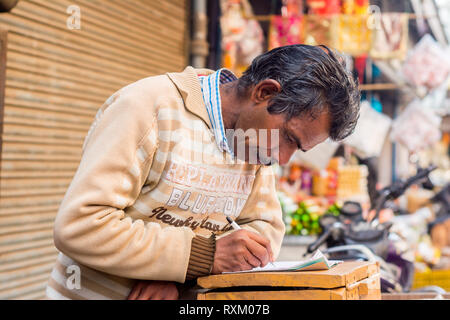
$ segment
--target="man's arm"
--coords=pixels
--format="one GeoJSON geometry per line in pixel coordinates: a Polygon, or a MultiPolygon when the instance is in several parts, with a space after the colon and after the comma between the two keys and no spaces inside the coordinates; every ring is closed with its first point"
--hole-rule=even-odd
{"type": "MultiPolygon", "coordinates": [[[[133,204],[139,194],[149,172],[158,143],[158,131],[154,105],[149,101],[142,103],[125,92],[116,98],[110,105],[106,104],[101,108],[96,122],[92,127],[85,142],[82,158],[79,166],[60,206],[54,225],[54,242],[59,250],[80,263],[97,270],[127,278],[140,279],[167,280],[184,282],[188,268],[195,268],[198,263],[212,261],[214,245],[210,240],[197,237],[190,228],[183,227],[179,228],[170,227],[162,228],[158,223],[146,223],[142,220],[135,220],[125,216],[124,209],[133,204]],[[191,257],[191,250],[200,252],[191,257]]],[[[199,274],[209,272],[200,269],[199,274]]]]}
{"type": "Polygon", "coordinates": [[[279,253],[282,241],[285,231],[285,226],[282,219],[282,212],[276,193],[274,176],[271,167],[262,167],[257,171],[251,194],[250,194],[244,207],[236,221],[240,226],[242,230],[231,230],[217,237],[217,243],[212,271],[213,274],[229,271],[249,270],[255,267],[265,266],[270,261],[274,261],[279,253]]]}
{"type": "MultiPolygon", "coordinates": [[[[239,216],[235,220],[240,226],[243,229],[255,232],[269,241],[273,255],[274,261],[279,254],[282,242],[285,232],[285,225],[282,218],[282,210],[277,195],[275,183],[275,178],[271,167],[262,166],[257,172],[251,193],[244,207],[239,216]]],[[[235,231],[231,230],[216,239],[222,238],[235,231]]]]}

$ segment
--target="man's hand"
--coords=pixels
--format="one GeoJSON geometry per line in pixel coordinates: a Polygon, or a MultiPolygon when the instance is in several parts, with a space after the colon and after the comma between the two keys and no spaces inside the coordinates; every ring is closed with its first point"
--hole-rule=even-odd
{"type": "Polygon", "coordinates": [[[149,281],[139,280],[134,286],[129,295],[127,299],[130,300],[177,300],[179,295],[178,290],[174,282],[164,281],[149,281]]]}
{"type": "Polygon", "coordinates": [[[233,232],[226,236],[217,240],[213,266],[212,270],[212,274],[218,274],[224,272],[228,272],[249,270],[255,267],[265,266],[269,261],[273,261],[273,255],[269,240],[254,232],[242,229],[233,232]]]}

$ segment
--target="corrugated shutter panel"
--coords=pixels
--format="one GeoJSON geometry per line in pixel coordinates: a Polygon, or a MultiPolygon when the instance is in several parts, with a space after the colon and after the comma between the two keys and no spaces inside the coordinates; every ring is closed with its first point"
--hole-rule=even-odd
{"type": "Polygon", "coordinates": [[[170,71],[181,71],[187,63],[188,0],[157,1],[153,0],[20,0],[18,5],[10,13],[0,14],[0,29],[8,30],[6,82],[0,178],[0,299],[43,299],[45,286],[56,256],[52,235],[53,221],[59,205],[79,163],[82,143],[97,110],[112,93],[124,86],[141,78],[170,71]],[[70,5],[77,5],[81,10],[81,30],[70,30],[66,24],[69,14],[65,12],[70,5]]]}

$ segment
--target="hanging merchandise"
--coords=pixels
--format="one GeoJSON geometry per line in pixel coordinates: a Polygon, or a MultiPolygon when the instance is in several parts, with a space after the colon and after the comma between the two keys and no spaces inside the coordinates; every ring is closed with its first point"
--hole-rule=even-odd
{"type": "Polygon", "coordinates": [[[359,56],[367,54],[370,50],[371,44],[371,31],[368,26],[367,21],[368,15],[338,15],[337,20],[336,27],[333,31],[333,47],[342,52],[355,56],[359,56]]]}
{"type": "Polygon", "coordinates": [[[360,14],[364,15],[368,13],[369,4],[369,0],[343,0],[342,3],[342,13],[351,15],[354,14],[360,14]]]}
{"type": "Polygon", "coordinates": [[[377,27],[372,30],[372,43],[370,53],[371,58],[383,59],[398,59],[402,60],[405,58],[407,50],[408,32],[408,15],[400,13],[383,13],[377,17],[377,27]]]}
{"type": "Polygon", "coordinates": [[[447,78],[450,74],[450,58],[446,51],[441,47],[439,43],[432,38],[430,34],[426,34],[409,53],[402,68],[403,75],[407,81],[417,88],[422,88],[429,91],[441,85],[447,78]]]}
{"type": "Polygon", "coordinates": [[[259,23],[255,20],[251,19],[247,21],[245,30],[239,43],[238,62],[246,68],[251,63],[254,58],[263,53],[263,47],[264,37],[262,29],[259,23]]]}
{"type": "Polygon", "coordinates": [[[325,45],[332,48],[332,29],[335,24],[336,18],[334,17],[329,17],[313,15],[308,15],[304,20],[304,43],[308,45],[325,45]]]}
{"type": "Polygon", "coordinates": [[[291,159],[291,163],[298,163],[307,165],[315,169],[319,170],[326,169],[330,160],[340,144],[329,139],[327,140],[317,145],[313,148],[307,152],[298,151],[294,153],[291,159]]]}
{"type": "Polygon", "coordinates": [[[424,149],[439,141],[442,132],[439,129],[441,118],[438,116],[431,110],[423,107],[421,100],[415,99],[410,103],[398,118],[393,121],[391,136],[392,141],[397,142],[405,146],[410,153],[415,153],[424,149]]]}
{"type": "Polygon", "coordinates": [[[302,35],[303,11],[303,1],[299,0],[283,0],[283,5],[281,9],[281,16],[272,16],[270,23],[269,34],[268,49],[270,50],[274,48],[287,45],[298,44],[303,42],[302,35]]]}
{"type": "Polygon", "coordinates": [[[365,83],[364,77],[365,73],[366,66],[367,60],[367,55],[362,55],[358,57],[355,57],[354,62],[354,68],[357,73],[359,83],[365,83]]]}
{"type": "Polygon", "coordinates": [[[282,17],[284,16],[271,16],[271,22],[269,32],[269,50],[278,47],[282,46],[302,43],[301,33],[302,25],[302,17],[298,16],[282,17]]]}
{"type": "Polygon", "coordinates": [[[339,0],[307,0],[308,12],[309,14],[322,15],[329,15],[336,14],[340,13],[341,9],[341,1],[339,0]]]}
{"type": "Polygon", "coordinates": [[[373,94],[370,102],[373,109],[378,112],[381,113],[383,109],[381,102],[376,96],[378,96],[378,94],[375,94],[374,96],[373,94]]]}
{"type": "Polygon", "coordinates": [[[228,68],[240,76],[255,57],[263,53],[263,45],[264,39],[263,32],[259,24],[256,20],[246,18],[254,15],[247,0],[221,0],[221,5],[222,15],[220,20],[222,33],[223,63],[223,67],[228,68]]]}
{"type": "Polygon", "coordinates": [[[281,10],[282,14],[282,16],[288,17],[297,16],[301,16],[303,13],[303,0],[283,0],[283,5],[281,10]]]}
{"type": "Polygon", "coordinates": [[[379,156],[391,126],[392,119],[386,115],[374,110],[368,101],[362,101],[360,109],[360,116],[354,132],[349,137],[344,140],[345,144],[355,148],[357,153],[361,156],[366,157],[370,157],[379,156]]]}
{"type": "Polygon", "coordinates": [[[424,108],[429,108],[434,110],[439,111],[443,114],[447,114],[446,105],[446,98],[448,89],[450,85],[450,74],[439,86],[435,88],[428,94],[422,99],[421,103],[424,108]]]}

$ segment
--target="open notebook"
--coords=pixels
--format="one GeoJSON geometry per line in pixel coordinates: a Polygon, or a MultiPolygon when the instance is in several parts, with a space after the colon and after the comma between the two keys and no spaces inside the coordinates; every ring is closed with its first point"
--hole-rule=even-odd
{"type": "Polygon", "coordinates": [[[233,272],[222,272],[225,273],[232,273],[255,272],[264,272],[281,271],[285,272],[290,271],[294,272],[297,271],[306,271],[323,270],[327,270],[338,264],[344,262],[341,260],[328,260],[319,249],[308,259],[303,261],[279,261],[273,262],[273,265],[270,263],[263,267],[257,267],[250,270],[233,272]]]}

